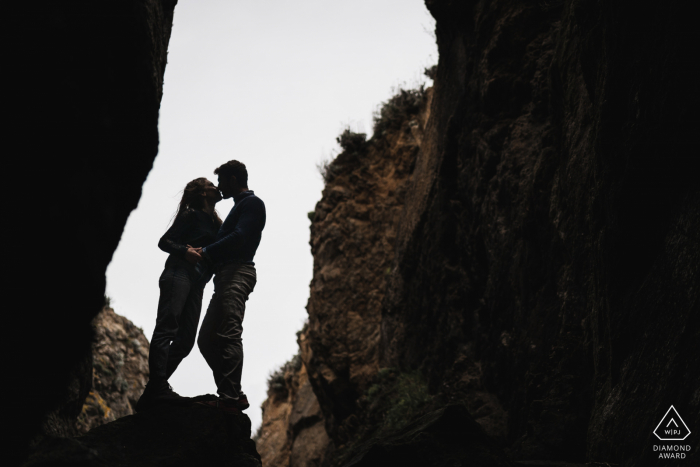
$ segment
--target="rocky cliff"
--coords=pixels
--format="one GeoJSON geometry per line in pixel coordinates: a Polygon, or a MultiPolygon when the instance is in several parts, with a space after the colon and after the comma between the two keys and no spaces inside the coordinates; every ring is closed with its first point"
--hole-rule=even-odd
{"type": "Polygon", "coordinates": [[[382,301],[394,259],[396,230],[428,115],[431,91],[415,91],[402,90],[385,108],[383,135],[366,142],[365,135],[346,131],[337,138],[343,152],[321,169],[326,182],[321,199],[311,214],[311,247],[314,258],[314,271],[308,305],[309,322],[299,334],[300,356],[303,364],[298,371],[287,371],[283,400],[272,389],[263,407],[263,424],[258,446],[265,461],[265,452],[275,452],[266,465],[319,466],[334,447],[323,426],[342,443],[349,439],[348,428],[339,423],[349,418],[356,423],[356,401],[370,386],[379,368],[379,350],[382,301]],[[318,407],[318,417],[312,427],[299,430],[299,415],[308,408],[318,407]],[[316,384],[325,388],[322,392],[311,391],[316,384]]]}
{"type": "Polygon", "coordinates": [[[72,465],[91,466],[141,466],[164,465],[177,466],[206,465],[261,467],[260,457],[251,438],[251,422],[245,414],[230,415],[196,403],[202,400],[211,400],[216,396],[206,395],[196,397],[175,406],[161,406],[136,415],[134,408],[148,380],[148,359],[149,343],[142,331],[126,318],[116,314],[112,308],[105,306],[92,322],[95,339],[87,362],[92,365],[73,374],[65,404],[50,412],[43,422],[41,434],[32,441],[31,454],[22,465],[27,467],[72,465]]]}
{"type": "Polygon", "coordinates": [[[126,318],[117,314],[109,306],[105,306],[92,322],[94,339],[90,351],[71,376],[68,390],[63,404],[50,412],[43,421],[39,435],[33,441],[34,445],[49,437],[74,437],[86,433],[93,428],[134,413],[134,408],[148,380],[148,359],[149,343],[142,331],[126,318]]]}
{"type": "MultiPolygon", "coordinates": [[[[30,439],[34,438],[49,412],[70,402],[73,391],[69,386],[77,374],[90,379],[90,366],[87,360],[92,340],[90,323],[103,307],[105,271],[120,238],[129,213],[137,206],[142,186],[158,150],[158,116],[175,0],[143,0],[88,2],[71,0],[62,2],[19,2],[8,8],[8,52],[5,63],[11,80],[5,110],[9,116],[7,172],[12,180],[10,192],[21,192],[22,202],[9,203],[14,232],[6,261],[14,267],[8,287],[19,300],[17,309],[9,313],[7,348],[12,350],[5,376],[14,382],[5,393],[6,400],[23,409],[8,413],[5,422],[13,428],[6,441],[11,448],[4,456],[9,465],[18,463],[27,456],[30,439]]],[[[81,400],[72,405],[80,410],[81,400]]]]}
{"type": "Polygon", "coordinates": [[[289,364],[284,366],[277,377],[279,381],[271,381],[268,396],[262,407],[263,419],[256,441],[257,449],[265,466],[320,466],[326,458],[330,445],[330,439],[326,432],[323,414],[318,401],[313,392],[305,367],[297,355],[289,364]]]}
{"type": "Polygon", "coordinates": [[[92,347],[92,381],[91,388],[86,398],[77,421],[78,432],[84,434],[96,427],[134,413],[136,404],[142,393],[148,380],[149,371],[148,366],[149,343],[142,331],[126,318],[115,313],[113,309],[105,307],[93,321],[96,337],[92,347]]]}
{"type": "MultiPolygon", "coordinates": [[[[698,289],[700,194],[693,172],[693,133],[698,124],[694,111],[700,102],[690,55],[700,41],[686,4],[669,1],[652,10],[631,3],[578,0],[536,3],[429,0],[425,4],[436,19],[439,60],[425,120],[407,118],[394,135],[380,125],[369,145],[343,147],[313,218],[311,242],[315,268],[308,308],[309,325],[300,344],[302,359],[324,417],[334,454],[323,463],[378,465],[388,451],[366,446],[394,446],[395,451],[450,449],[393,443],[411,420],[436,419],[443,408],[457,404],[465,427],[473,420],[500,448],[482,465],[499,465],[498,451],[515,461],[607,462],[622,465],[652,465],[663,462],[653,450],[655,426],[672,403],[690,427],[700,426],[700,371],[691,363],[700,353],[698,289]],[[392,170],[400,190],[383,189],[392,170]],[[405,413],[404,422],[387,427],[394,413],[405,413]],[[402,403],[415,409],[400,412],[402,403]]],[[[698,437],[688,439],[690,462],[697,461],[698,437]]],[[[404,465],[426,465],[425,458],[416,457],[404,465]]],[[[419,437],[430,437],[427,426],[419,437]]]]}

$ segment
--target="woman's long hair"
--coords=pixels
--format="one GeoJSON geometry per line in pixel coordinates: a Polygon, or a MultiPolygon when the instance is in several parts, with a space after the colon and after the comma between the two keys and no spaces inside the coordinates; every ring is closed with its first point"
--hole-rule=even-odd
{"type": "MultiPolygon", "coordinates": [[[[207,185],[208,179],[202,177],[193,180],[188,183],[183,191],[183,194],[176,213],[173,219],[173,223],[177,221],[185,212],[191,209],[204,209],[204,198],[201,196],[204,192],[207,185]]],[[[221,225],[222,221],[215,208],[212,214],[212,219],[218,229],[221,225]]]]}

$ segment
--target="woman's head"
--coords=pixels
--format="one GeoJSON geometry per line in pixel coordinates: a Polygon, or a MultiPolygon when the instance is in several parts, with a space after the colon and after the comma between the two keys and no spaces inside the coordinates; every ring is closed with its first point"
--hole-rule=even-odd
{"type": "MultiPolygon", "coordinates": [[[[188,183],[185,188],[175,217],[176,219],[189,209],[197,209],[201,210],[205,208],[207,202],[212,206],[221,199],[221,195],[218,189],[212,182],[205,178],[201,177],[193,180],[188,183]]],[[[223,223],[214,209],[212,216],[219,227],[223,223]]]]}

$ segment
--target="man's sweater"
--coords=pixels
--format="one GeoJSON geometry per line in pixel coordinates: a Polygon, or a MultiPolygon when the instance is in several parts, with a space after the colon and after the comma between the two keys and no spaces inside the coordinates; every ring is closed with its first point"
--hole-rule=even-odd
{"type": "Polygon", "coordinates": [[[255,195],[253,191],[249,190],[241,193],[234,197],[234,206],[223,223],[217,234],[215,242],[207,246],[203,250],[204,256],[217,266],[233,263],[247,264],[254,265],[253,259],[261,239],[261,234],[266,222],[266,214],[264,202],[255,195]]]}

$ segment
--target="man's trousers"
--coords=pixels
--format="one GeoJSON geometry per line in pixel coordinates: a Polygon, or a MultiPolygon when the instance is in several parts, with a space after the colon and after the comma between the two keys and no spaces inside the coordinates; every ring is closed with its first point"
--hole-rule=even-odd
{"type": "Polygon", "coordinates": [[[213,372],[219,396],[223,398],[237,399],[242,393],[240,385],[243,365],[242,326],[245,310],[245,304],[256,283],[256,271],[253,265],[229,264],[218,269],[214,278],[215,291],[208,308],[199,333],[198,344],[200,350],[213,372]]]}

